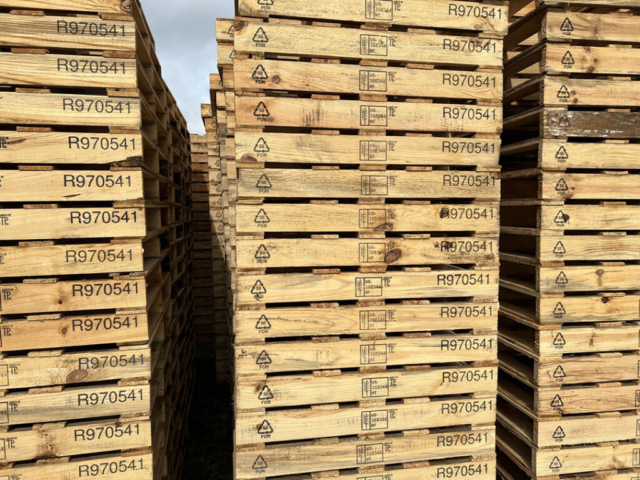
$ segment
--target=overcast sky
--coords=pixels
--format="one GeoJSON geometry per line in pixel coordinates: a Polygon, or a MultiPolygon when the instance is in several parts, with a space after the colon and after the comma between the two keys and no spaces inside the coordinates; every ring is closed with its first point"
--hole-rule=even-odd
{"type": "Polygon", "coordinates": [[[178,105],[188,122],[190,133],[205,133],[200,114],[200,104],[210,103],[209,90],[209,73],[217,73],[217,53],[215,35],[215,18],[234,18],[234,0],[142,0],[143,7],[156,43],[156,48],[162,68],[162,74],[177,101],[178,105]]]}

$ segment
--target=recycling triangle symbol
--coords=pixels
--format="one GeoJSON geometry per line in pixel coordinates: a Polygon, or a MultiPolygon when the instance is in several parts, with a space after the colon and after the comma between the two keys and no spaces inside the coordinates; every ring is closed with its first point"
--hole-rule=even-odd
{"type": "Polygon", "coordinates": [[[569,158],[569,156],[564,146],[561,146],[557,153],[556,154],[555,158],[558,159],[565,159],[565,160],[569,158]]]}
{"type": "Polygon", "coordinates": [[[564,439],[566,436],[561,426],[558,426],[553,435],[553,438],[556,439],[564,439]]]}
{"type": "Polygon", "coordinates": [[[268,386],[265,385],[261,391],[258,397],[261,400],[269,400],[274,398],[274,396],[268,386]]]}
{"type": "Polygon", "coordinates": [[[569,127],[571,126],[569,121],[566,115],[563,115],[560,119],[558,123],[558,127],[569,127]]]}
{"type": "Polygon", "coordinates": [[[558,302],[553,312],[554,315],[562,315],[566,314],[566,311],[561,302],[558,302]]]}
{"type": "Polygon", "coordinates": [[[254,221],[256,223],[269,223],[270,221],[269,217],[264,209],[260,209],[254,221]]]}
{"type": "Polygon", "coordinates": [[[252,288],[251,293],[257,295],[261,295],[267,293],[267,291],[263,284],[260,280],[257,280],[253,287],[252,288]]]}
{"type": "Polygon", "coordinates": [[[272,186],[272,185],[266,174],[263,174],[258,181],[256,185],[257,188],[265,189],[273,187],[272,186]]]}
{"type": "Polygon", "coordinates": [[[231,54],[230,52],[229,58],[233,60],[235,57],[235,50],[232,50],[231,54]]]}
{"type": "Polygon", "coordinates": [[[565,378],[566,376],[566,375],[561,365],[559,365],[556,369],[554,373],[553,377],[558,379],[559,378],[565,378]]]}
{"type": "Polygon", "coordinates": [[[266,350],[263,350],[258,357],[256,361],[257,366],[258,365],[268,365],[272,363],[272,361],[266,350]]]}
{"type": "Polygon", "coordinates": [[[267,249],[263,243],[258,249],[255,255],[255,258],[260,259],[269,259],[270,255],[267,249]]]}
{"type": "Polygon", "coordinates": [[[262,455],[259,455],[256,459],[254,463],[252,468],[255,470],[259,470],[266,469],[268,466],[266,461],[265,460],[262,455]]]}
{"type": "Polygon", "coordinates": [[[265,32],[261,26],[256,32],[253,38],[253,41],[257,43],[267,43],[270,41],[269,40],[265,32]]]}
{"type": "Polygon", "coordinates": [[[568,191],[568,187],[565,180],[562,177],[558,182],[555,188],[557,192],[564,192],[568,191]]]}
{"type": "Polygon", "coordinates": [[[561,63],[565,65],[574,65],[575,63],[575,61],[570,51],[567,51],[562,60],[561,63]]]}
{"type": "Polygon", "coordinates": [[[574,31],[574,28],[569,18],[567,16],[563,22],[561,26],[560,30],[564,32],[570,32],[574,31]]]}
{"type": "Polygon", "coordinates": [[[558,457],[556,456],[555,456],[550,465],[549,468],[554,470],[562,468],[562,465],[558,457]]]}
{"type": "Polygon", "coordinates": [[[566,252],[566,250],[562,242],[560,240],[556,245],[553,251],[553,253],[558,254],[565,254],[566,252]]]}
{"type": "Polygon", "coordinates": [[[258,0],[258,4],[261,5],[271,6],[275,4],[274,3],[273,0],[258,0]]]}
{"type": "Polygon", "coordinates": [[[563,212],[561,211],[559,211],[554,220],[555,223],[559,223],[560,224],[565,223],[565,217],[563,212]]]}
{"type": "MultiPolygon", "coordinates": [[[[255,328],[258,329],[267,329],[271,328],[271,325],[269,321],[265,315],[262,315],[258,321],[255,328]]],[[[265,389],[270,390],[265,385],[265,389]]]]}
{"type": "Polygon", "coordinates": [[[570,94],[569,91],[565,85],[562,85],[562,86],[558,92],[557,94],[557,98],[562,99],[566,99],[570,98],[570,94]]]}
{"type": "Polygon", "coordinates": [[[552,407],[556,408],[564,406],[563,402],[560,396],[558,395],[556,395],[552,401],[551,404],[552,407]]]}
{"type": "Polygon", "coordinates": [[[563,271],[561,271],[557,278],[555,283],[559,285],[564,285],[568,284],[568,279],[566,275],[563,271]]]}
{"type": "Polygon", "coordinates": [[[231,24],[230,28],[229,28],[227,33],[232,36],[234,35],[234,26],[232,25],[231,24]]]}
{"type": "Polygon", "coordinates": [[[265,104],[261,101],[256,108],[254,112],[254,116],[261,117],[265,117],[270,116],[270,114],[265,104]]]}
{"type": "Polygon", "coordinates": [[[553,344],[553,345],[558,346],[562,346],[566,345],[566,341],[562,333],[558,333],[554,339],[553,344]]]}
{"type": "Polygon", "coordinates": [[[265,140],[261,137],[256,144],[254,148],[254,151],[258,153],[266,153],[270,151],[270,150],[265,140]]]}
{"type": "Polygon", "coordinates": [[[252,78],[258,80],[265,80],[269,78],[269,77],[264,67],[260,64],[254,69],[254,70],[252,74],[252,78]]]}
{"type": "Polygon", "coordinates": [[[258,428],[258,433],[264,435],[273,433],[273,429],[270,424],[267,420],[264,420],[260,426],[258,428]]]}

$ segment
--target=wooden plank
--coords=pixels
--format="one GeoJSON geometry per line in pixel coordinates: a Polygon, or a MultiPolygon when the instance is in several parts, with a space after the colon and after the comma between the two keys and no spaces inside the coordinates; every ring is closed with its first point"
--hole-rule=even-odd
{"type": "Polygon", "coordinates": [[[414,131],[457,132],[474,132],[498,134],[502,131],[502,106],[478,106],[458,104],[442,104],[399,102],[368,102],[345,100],[325,100],[278,97],[251,97],[237,96],[236,101],[236,122],[239,127],[272,127],[277,126],[317,128],[378,130],[382,129],[414,131]]]}
{"type": "Polygon", "coordinates": [[[534,458],[535,463],[534,468],[537,475],[544,475],[580,473],[587,471],[607,470],[633,468],[638,466],[638,450],[636,442],[613,445],[586,446],[556,451],[536,451],[534,458]]]}
{"type": "Polygon", "coordinates": [[[640,105],[640,83],[614,80],[561,78],[545,75],[542,86],[542,102],[547,106],[561,105],[588,106],[632,107],[640,105]]]}
{"type": "Polygon", "coordinates": [[[28,240],[74,238],[142,237],[147,234],[146,223],[147,212],[142,208],[95,208],[43,209],[0,209],[0,228],[5,240],[28,240]]]}
{"type": "Polygon", "coordinates": [[[559,12],[550,11],[546,12],[545,34],[546,40],[554,42],[566,42],[584,40],[599,42],[608,42],[635,43],[640,42],[640,19],[632,15],[610,13],[606,15],[595,13],[559,12]],[[567,18],[570,23],[566,22],[567,18]]]}
{"type": "Polygon", "coordinates": [[[545,139],[540,142],[539,164],[540,168],[559,169],[579,168],[598,169],[633,169],[640,168],[640,145],[623,143],[574,143],[545,139]]]}
{"type": "Polygon", "coordinates": [[[236,205],[236,226],[238,233],[289,231],[330,232],[358,231],[365,232],[406,231],[470,231],[495,232],[498,228],[498,207],[482,205],[357,205],[344,204],[330,205],[307,204],[268,204],[264,205],[236,205]]]}
{"type": "Polygon", "coordinates": [[[370,24],[400,25],[439,28],[447,28],[486,31],[507,34],[508,7],[504,6],[479,4],[475,2],[457,1],[453,3],[442,0],[406,0],[400,5],[391,2],[366,0],[362,2],[355,0],[340,1],[331,0],[320,5],[312,3],[301,3],[294,0],[287,0],[275,2],[267,2],[256,0],[243,0],[239,5],[238,14],[242,16],[257,17],[279,16],[299,18],[309,18],[347,22],[362,22],[370,24]]]}
{"type": "Polygon", "coordinates": [[[595,112],[583,111],[561,111],[545,108],[542,113],[541,124],[541,133],[543,137],[579,137],[621,139],[631,139],[639,137],[640,113],[636,112],[607,112],[599,111],[595,112]]]}
{"type": "MultiPolygon", "coordinates": [[[[53,245],[45,244],[28,244],[15,247],[0,247],[0,277],[33,276],[64,275],[94,273],[137,272],[144,270],[144,251],[142,242],[119,242],[117,243],[94,244],[53,245]]],[[[158,257],[160,252],[155,252],[158,257]]],[[[153,248],[150,244],[147,248],[153,248]]]]}
{"type": "Polygon", "coordinates": [[[552,74],[564,74],[568,73],[575,74],[582,73],[598,75],[636,75],[640,74],[640,54],[636,49],[603,47],[550,44],[546,46],[544,55],[544,72],[552,74]]]}
{"type": "Polygon", "coordinates": [[[351,164],[374,163],[394,165],[464,165],[497,166],[501,141],[490,139],[442,138],[411,136],[396,136],[392,137],[378,136],[323,135],[237,132],[235,138],[235,153],[237,162],[271,162],[286,163],[351,164]]]}
{"type": "Polygon", "coordinates": [[[539,198],[553,200],[576,199],[631,200],[640,199],[639,181],[636,175],[576,174],[564,174],[543,172],[541,176],[539,198]]]}
{"type": "Polygon", "coordinates": [[[337,28],[270,23],[235,22],[235,51],[253,53],[275,53],[304,56],[358,59],[372,58],[381,60],[452,65],[485,66],[502,67],[502,40],[429,33],[386,32],[382,31],[366,32],[353,28],[337,28]]]}
{"type": "Polygon", "coordinates": [[[618,260],[622,261],[629,260],[640,260],[640,237],[635,235],[607,235],[551,236],[543,235],[538,240],[539,244],[537,257],[542,262],[585,260],[618,260]]]}
{"type": "Polygon", "coordinates": [[[635,380],[639,378],[638,366],[639,354],[628,354],[630,355],[608,357],[604,356],[583,356],[544,360],[537,363],[536,380],[541,387],[545,386],[568,385],[592,382],[601,382],[635,380]]]}
{"type": "Polygon", "coordinates": [[[610,204],[596,205],[578,205],[569,204],[561,206],[540,206],[540,228],[557,231],[566,230],[640,230],[640,207],[633,205],[614,205],[610,204]]]}
{"type": "Polygon", "coordinates": [[[120,0],[0,0],[0,6],[14,8],[22,8],[48,10],[65,10],[78,11],[97,12],[117,14],[129,13],[130,9],[120,0]]]}
{"type": "Polygon", "coordinates": [[[217,48],[217,58],[218,66],[233,66],[235,56],[235,52],[233,43],[230,44],[218,43],[217,48]]]}
{"type": "Polygon", "coordinates": [[[0,331],[2,347],[4,352],[59,348],[92,345],[112,344],[130,342],[135,343],[148,341],[154,329],[160,320],[158,313],[133,313],[119,313],[91,315],[65,316],[58,319],[32,320],[4,320],[0,325],[0,331]]]}
{"type": "Polygon", "coordinates": [[[137,63],[135,59],[117,58],[110,58],[95,56],[37,54],[0,53],[0,83],[8,85],[33,86],[49,86],[104,88],[138,88],[137,63]]]}
{"type": "Polygon", "coordinates": [[[232,43],[234,38],[234,30],[233,28],[234,20],[230,19],[216,18],[216,39],[218,43],[222,43],[226,42],[228,43],[232,43]]]}
{"type": "Polygon", "coordinates": [[[237,375],[245,375],[270,372],[305,371],[325,369],[348,368],[377,365],[389,366],[411,364],[417,365],[473,361],[486,362],[495,361],[497,357],[497,337],[493,335],[473,335],[463,334],[445,335],[435,334],[431,337],[421,338],[396,338],[384,340],[343,340],[331,342],[297,341],[269,343],[265,345],[240,345],[235,347],[235,371],[237,375]]]}
{"type": "Polygon", "coordinates": [[[0,159],[1,163],[23,164],[109,164],[143,156],[143,136],[138,132],[133,131],[127,134],[75,133],[51,132],[26,132],[4,131],[0,133],[0,159]]]}
{"type": "Polygon", "coordinates": [[[145,184],[143,171],[122,171],[118,172],[82,170],[65,171],[57,170],[24,171],[14,170],[0,170],[1,183],[4,202],[54,202],[77,201],[118,201],[143,199],[145,195],[145,184]],[[29,189],[28,185],[39,185],[36,192],[29,189]]]}
{"type": "Polygon", "coordinates": [[[578,297],[542,298],[537,300],[537,318],[541,324],[550,324],[584,322],[619,321],[630,321],[637,320],[640,313],[638,309],[640,302],[640,297],[636,295],[614,296],[583,296],[578,297]]]}
{"type": "Polygon", "coordinates": [[[102,126],[138,129],[142,127],[141,101],[137,98],[123,97],[112,97],[89,95],[64,94],[20,93],[3,93],[0,97],[0,123],[27,125],[66,125],[89,126],[102,126]]]}
{"type": "Polygon", "coordinates": [[[618,440],[634,440],[637,436],[637,428],[638,416],[634,414],[628,415],[624,414],[619,416],[614,415],[601,418],[597,416],[581,416],[537,422],[535,443],[540,447],[554,447],[558,445],[572,445],[618,440]]]}
{"type": "Polygon", "coordinates": [[[150,385],[123,386],[107,385],[68,388],[58,392],[30,394],[26,393],[11,393],[3,397],[0,402],[0,421],[5,425],[20,425],[32,423],[61,421],[68,420],[117,416],[150,415],[152,406],[151,399],[152,391],[150,385]]]}
{"type": "Polygon", "coordinates": [[[331,301],[348,300],[409,298],[486,296],[497,295],[498,283],[497,269],[479,271],[461,270],[441,270],[430,272],[412,272],[362,273],[352,272],[324,275],[304,274],[272,274],[256,276],[238,276],[236,284],[237,303],[247,305],[267,303],[276,303],[306,301],[331,301]]]}
{"type": "Polygon", "coordinates": [[[104,20],[94,17],[65,17],[0,14],[0,44],[4,46],[76,49],[91,50],[96,49],[125,51],[136,52],[136,25],[132,18],[130,21],[114,20],[104,20]]]}
{"type": "Polygon", "coordinates": [[[16,355],[8,356],[0,360],[0,385],[7,389],[40,387],[124,379],[150,379],[153,368],[152,350],[148,348],[125,349],[93,350],[82,352],[63,353],[59,351],[47,352],[32,352],[27,355],[16,355]]]}
{"type": "Polygon", "coordinates": [[[292,267],[297,266],[323,266],[327,267],[373,265],[413,265],[497,263],[498,238],[446,237],[444,238],[373,239],[369,240],[350,238],[320,239],[281,239],[247,240],[239,237],[236,242],[236,264],[238,268],[292,267]]]}
{"type": "Polygon", "coordinates": [[[17,429],[6,432],[0,432],[0,443],[4,443],[4,460],[11,462],[33,460],[45,457],[91,454],[113,451],[151,447],[152,437],[152,429],[151,422],[147,419],[139,420],[109,421],[74,423],[69,424],[59,423],[38,425],[31,429],[17,429]]]}
{"type": "Polygon", "coordinates": [[[419,461],[493,453],[495,448],[495,429],[475,429],[470,431],[462,432],[457,430],[414,436],[395,435],[375,440],[360,440],[356,438],[348,438],[335,444],[296,443],[270,447],[263,450],[235,451],[235,474],[238,479],[262,478],[280,475],[321,471],[326,470],[329,465],[334,469],[338,469],[419,461]],[[253,467],[257,465],[265,467],[259,470],[253,467]]]}
{"type": "Polygon", "coordinates": [[[8,478],[17,478],[33,480],[66,480],[72,478],[80,478],[91,475],[92,471],[106,472],[100,476],[106,480],[153,480],[154,476],[153,454],[128,454],[124,455],[112,454],[94,457],[73,459],[67,463],[58,463],[54,462],[41,464],[19,465],[14,468],[7,468],[2,472],[7,474],[8,478]]]}
{"type": "Polygon", "coordinates": [[[495,200],[500,198],[500,179],[498,173],[490,172],[442,171],[380,171],[376,172],[366,171],[344,170],[240,169],[238,173],[238,196],[276,197],[345,198],[376,197],[413,198],[470,198],[495,200]]]}
{"type": "Polygon", "coordinates": [[[565,5],[574,6],[596,6],[600,7],[605,6],[616,8],[621,8],[625,7],[634,8],[638,8],[637,0],[540,0],[541,4],[552,6],[567,6],[565,5]]]}
{"type": "Polygon", "coordinates": [[[540,292],[564,292],[605,291],[640,290],[640,284],[637,279],[640,274],[640,265],[604,266],[595,266],[536,267],[536,289],[540,292]]]}
{"type": "Polygon", "coordinates": [[[377,93],[381,94],[414,97],[471,99],[490,101],[500,101],[502,97],[502,75],[498,73],[472,72],[464,72],[449,70],[429,70],[410,68],[364,66],[355,65],[264,60],[236,60],[234,64],[235,86],[237,91],[244,90],[280,90],[336,93],[377,93]]]}
{"type": "Polygon", "coordinates": [[[265,408],[328,403],[345,402],[427,396],[453,395],[477,392],[495,392],[497,387],[497,366],[462,366],[458,365],[409,371],[402,369],[391,369],[374,373],[344,372],[338,375],[328,376],[306,374],[269,377],[265,379],[253,377],[238,378],[235,397],[237,409],[265,408]]]}
{"type": "Polygon", "coordinates": [[[392,405],[342,407],[338,409],[316,410],[277,410],[269,413],[251,412],[239,412],[236,417],[235,440],[236,445],[242,445],[339,436],[428,428],[433,428],[496,423],[496,401],[495,396],[489,398],[438,400],[420,399],[392,405]]]}
{"type": "Polygon", "coordinates": [[[1,314],[24,314],[102,309],[135,308],[144,308],[147,304],[147,291],[145,278],[128,277],[121,279],[76,280],[61,281],[54,283],[3,283],[0,287],[2,298],[0,309],[1,314]]]}

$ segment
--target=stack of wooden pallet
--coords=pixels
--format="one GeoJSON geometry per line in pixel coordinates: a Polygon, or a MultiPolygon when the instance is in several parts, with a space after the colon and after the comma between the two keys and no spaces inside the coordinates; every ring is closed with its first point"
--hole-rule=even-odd
{"type": "Polygon", "coordinates": [[[501,313],[499,324],[501,345],[498,417],[499,471],[503,479],[544,478],[602,478],[624,480],[640,478],[639,354],[640,254],[640,185],[636,176],[640,165],[639,128],[640,90],[635,80],[640,73],[640,4],[636,1],[512,1],[511,14],[519,19],[512,24],[505,42],[508,61],[505,66],[505,128],[502,164],[503,168],[501,313]]]}
{"type": "Polygon", "coordinates": [[[354,479],[495,478],[495,429],[497,378],[498,237],[500,184],[498,162],[502,121],[502,37],[506,33],[508,11],[503,4],[432,0],[381,1],[333,0],[318,2],[242,0],[234,24],[218,22],[218,37],[232,35],[233,44],[220,42],[218,56],[222,69],[222,88],[217,87],[218,132],[226,126],[222,164],[226,161],[230,266],[232,270],[235,407],[235,479],[247,479],[306,474],[354,479]],[[232,87],[236,98],[229,99],[227,87],[232,87]]]}
{"type": "Polygon", "coordinates": [[[1,478],[58,480],[83,477],[154,479],[178,478],[192,380],[190,318],[192,311],[189,139],[185,122],[162,78],[148,26],[137,1],[0,0],[0,321],[0,446],[1,478]]]}

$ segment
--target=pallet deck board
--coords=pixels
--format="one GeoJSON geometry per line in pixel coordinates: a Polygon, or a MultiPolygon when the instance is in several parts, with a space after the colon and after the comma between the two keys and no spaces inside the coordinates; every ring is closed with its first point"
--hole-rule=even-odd
{"type": "Polygon", "coordinates": [[[385,165],[446,165],[497,166],[501,141],[492,139],[422,137],[418,136],[396,136],[392,137],[378,136],[323,135],[237,132],[235,139],[235,158],[238,163],[273,162],[283,163],[352,164],[373,163],[385,165]]]}
{"type": "Polygon", "coordinates": [[[502,131],[502,106],[479,106],[460,104],[412,103],[408,102],[370,102],[343,100],[327,100],[279,97],[253,97],[237,96],[236,101],[236,122],[239,127],[292,127],[375,130],[384,129],[429,132],[456,132],[498,134],[502,131]]]}
{"type": "Polygon", "coordinates": [[[384,60],[471,66],[502,67],[502,40],[455,35],[441,35],[430,33],[416,33],[373,31],[369,32],[351,28],[336,28],[236,21],[234,25],[234,47],[237,52],[258,53],[277,53],[303,56],[360,59],[371,58],[384,60]]]}
{"type": "Polygon", "coordinates": [[[466,270],[441,270],[429,272],[412,272],[358,273],[347,272],[338,274],[323,275],[307,274],[271,274],[256,276],[238,276],[236,288],[237,301],[238,305],[310,301],[325,301],[408,298],[491,296],[498,295],[498,273],[496,269],[478,271],[466,270]]]}
{"type": "Polygon", "coordinates": [[[261,373],[346,368],[376,365],[430,364],[475,361],[482,362],[489,362],[495,359],[497,348],[497,337],[493,335],[471,335],[467,334],[437,335],[432,337],[412,339],[408,338],[390,338],[382,340],[341,340],[337,342],[276,342],[263,345],[240,345],[235,347],[235,370],[237,375],[247,375],[261,373]]]}
{"type": "Polygon", "coordinates": [[[424,231],[469,231],[496,232],[498,228],[498,206],[476,205],[349,205],[345,204],[335,205],[326,205],[267,204],[258,206],[250,205],[236,205],[236,225],[238,233],[267,232],[347,232],[424,231]]]}

